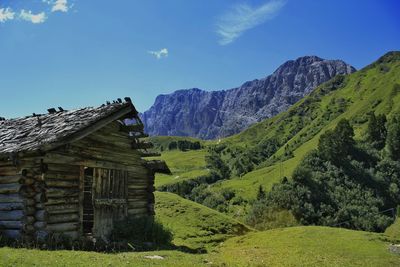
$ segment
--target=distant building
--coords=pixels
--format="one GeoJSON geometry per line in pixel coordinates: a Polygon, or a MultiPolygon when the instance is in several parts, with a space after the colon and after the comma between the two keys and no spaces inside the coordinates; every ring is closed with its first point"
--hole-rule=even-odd
{"type": "Polygon", "coordinates": [[[75,239],[86,235],[107,240],[115,221],[125,218],[129,215],[138,216],[154,216],[154,172],[171,173],[163,161],[155,160],[145,161],[143,157],[157,155],[146,151],[153,145],[140,139],[147,136],[143,133],[143,125],[135,108],[128,97],[124,103],[120,100],[95,108],[86,108],[68,111],[61,109],[49,109],[49,114],[37,115],[16,119],[0,120],[0,235],[12,238],[37,239],[52,234],[56,235],[63,234],[75,239]]]}

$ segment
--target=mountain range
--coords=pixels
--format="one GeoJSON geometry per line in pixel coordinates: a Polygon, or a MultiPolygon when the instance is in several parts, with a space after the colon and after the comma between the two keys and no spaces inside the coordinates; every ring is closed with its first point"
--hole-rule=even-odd
{"type": "Polygon", "coordinates": [[[274,116],[285,110],[309,93],[319,85],[340,74],[344,75],[356,72],[355,68],[341,60],[328,60],[313,56],[306,56],[285,62],[270,75],[264,78],[246,82],[239,87],[227,90],[207,91],[196,88],[179,90],[167,95],[159,95],[152,107],[141,115],[146,128],[146,132],[153,136],[165,135],[170,136],[187,136],[205,139],[214,139],[229,136],[240,132],[255,123],[274,116]]]}

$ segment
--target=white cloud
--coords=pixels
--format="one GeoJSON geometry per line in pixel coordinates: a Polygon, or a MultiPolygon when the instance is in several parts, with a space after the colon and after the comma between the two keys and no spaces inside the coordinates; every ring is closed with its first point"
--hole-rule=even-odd
{"type": "Polygon", "coordinates": [[[167,48],[164,48],[158,51],[148,51],[149,54],[153,55],[158,59],[162,59],[160,58],[166,57],[168,56],[168,52],[169,53],[167,48]]]}
{"type": "Polygon", "coordinates": [[[25,11],[24,9],[20,11],[19,17],[20,19],[32,22],[32,23],[37,24],[45,22],[45,21],[47,18],[45,12],[37,13],[39,14],[34,14],[30,11],[25,11]]]}
{"type": "Polygon", "coordinates": [[[68,12],[69,8],[68,5],[67,0],[56,0],[53,4],[52,10],[50,11],[54,12],[58,11],[63,12],[68,12]]]}
{"type": "Polygon", "coordinates": [[[7,21],[8,20],[13,20],[15,15],[15,11],[14,13],[11,8],[0,8],[0,22],[3,23],[7,21]]]}
{"type": "Polygon", "coordinates": [[[234,6],[226,13],[220,17],[217,23],[217,28],[216,33],[220,36],[219,43],[221,45],[226,45],[231,43],[241,36],[244,32],[257,26],[274,17],[282,7],[286,4],[286,0],[272,0],[258,7],[253,7],[246,4],[241,4],[234,6]]]}

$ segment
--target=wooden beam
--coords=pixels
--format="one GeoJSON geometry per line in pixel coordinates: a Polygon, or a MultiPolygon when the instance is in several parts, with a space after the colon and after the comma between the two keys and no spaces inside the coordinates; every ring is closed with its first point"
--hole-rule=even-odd
{"type": "Polygon", "coordinates": [[[132,132],[142,132],[144,129],[144,125],[142,124],[138,124],[134,125],[121,125],[120,127],[120,131],[129,133],[132,132]]]}

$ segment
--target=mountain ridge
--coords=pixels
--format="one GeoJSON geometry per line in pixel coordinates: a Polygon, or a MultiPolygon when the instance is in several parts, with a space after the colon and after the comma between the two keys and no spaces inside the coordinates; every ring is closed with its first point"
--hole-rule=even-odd
{"type": "Polygon", "coordinates": [[[287,110],[290,106],[309,93],[320,84],[339,74],[347,74],[352,73],[357,69],[341,60],[328,60],[313,56],[305,56],[296,59],[287,61],[277,68],[272,74],[260,79],[244,82],[241,86],[224,90],[207,91],[196,88],[178,90],[170,94],[158,95],[152,107],[141,115],[147,131],[150,135],[165,135],[188,136],[206,139],[214,139],[229,136],[240,132],[255,123],[278,114],[283,111],[287,110]]]}

